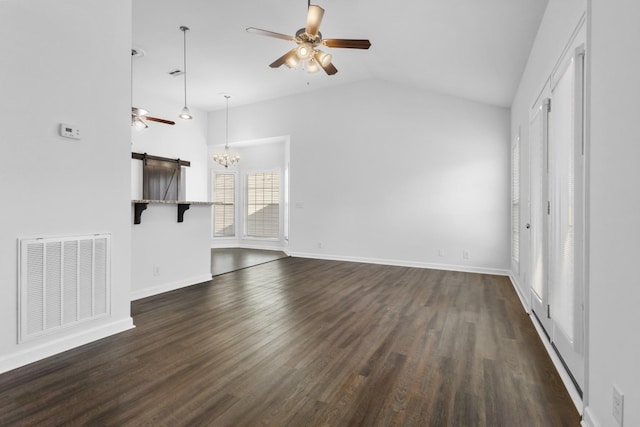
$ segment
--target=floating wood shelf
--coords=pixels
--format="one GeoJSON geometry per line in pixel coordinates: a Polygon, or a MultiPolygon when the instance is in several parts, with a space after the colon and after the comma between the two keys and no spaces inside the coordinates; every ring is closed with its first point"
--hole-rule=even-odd
{"type": "Polygon", "coordinates": [[[132,200],[134,207],[134,224],[140,224],[142,212],[147,209],[149,204],[170,204],[177,205],[177,222],[181,223],[184,222],[184,213],[189,209],[191,205],[212,205],[212,202],[190,201],[161,200],[160,200],[132,200]]]}

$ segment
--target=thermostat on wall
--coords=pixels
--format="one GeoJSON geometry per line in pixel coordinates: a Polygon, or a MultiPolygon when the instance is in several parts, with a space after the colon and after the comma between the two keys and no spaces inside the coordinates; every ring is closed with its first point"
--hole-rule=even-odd
{"type": "Polygon", "coordinates": [[[80,135],[80,131],[78,127],[73,125],[61,123],[59,128],[60,136],[79,140],[81,139],[80,135]]]}

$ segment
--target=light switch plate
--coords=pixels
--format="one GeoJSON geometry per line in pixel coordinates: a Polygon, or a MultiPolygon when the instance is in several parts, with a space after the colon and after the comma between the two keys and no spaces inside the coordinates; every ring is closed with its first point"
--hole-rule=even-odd
{"type": "Polygon", "coordinates": [[[613,390],[613,398],[612,413],[619,426],[623,427],[624,396],[623,394],[616,384],[614,385],[613,390]]]}

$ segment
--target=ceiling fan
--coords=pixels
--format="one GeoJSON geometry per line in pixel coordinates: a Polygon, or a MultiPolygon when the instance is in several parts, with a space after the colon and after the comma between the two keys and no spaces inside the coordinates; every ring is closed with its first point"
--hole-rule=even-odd
{"type": "MultiPolygon", "coordinates": [[[[140,130],[148,128],[146,121],[153,121],[165,124],[171,125],[175,125],[175,122],[159,118],[148,116],[148,111],[144,109],[131,106],[131,124],[135,129],[140,130]]],[[[144,51],[138,48],[132,48],[131,51],[132,58],[139,58],[145,55],[144,51]]],[[[133,88],[133,63],[132,61],[131,76],[131,84],[133,88]]],[[[133,89],[132,91],[132,101],[133,99],[133,89]]]]}
{"type": "Polygon", "coordinates": [[[144,129],[148,128],[146,121],[152,121],[165,124],[171,125],[175,125],[174,121],[167,120],[155,117],[148,116],[148,111],[141,108],[132,107],[132,111],[131,115],[132,125],[137,129],[144,129]]]}
{"type": "Polygon", "coordinates": [[[369,49],[371,42],[366,39],[323,39],[319,29],[324,13],[324,9],[316,5],[311,5],[309,0],[306,27],[298,30],[294,36],[274,32],[251,27],[245,30],[250,33],[286,40],[295,42],[297,46],[270,64],[270,68],[277,68],[284,64],[290,68],[295,68],[301,61],[306,64],[307,71],[311,73],[317,72],[320,66],[328,75],[334,75],[339,70],[331,63],[332,55],[322,51],[317,47],[322,46],[333,48],[369,49]]]}

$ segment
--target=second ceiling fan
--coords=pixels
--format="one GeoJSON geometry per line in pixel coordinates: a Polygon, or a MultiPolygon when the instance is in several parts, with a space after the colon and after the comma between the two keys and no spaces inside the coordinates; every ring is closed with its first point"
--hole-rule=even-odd
{"type": "Polygon", "coordinates": [[[174,121],[148,116],[148,111],[142,108],[132,107],[131,110],[132,110],[131,115],[132,125],[137,129],[146,129],[148,126],[145,121],[152,121],[165,124],[171,125],[175,125],[174,121]]]}
{"type": "Polygon", "coordinates": [[[294,36],[274,32],[251,27],[245,30],[250,33],[296,42],[297,46],[273,62],[270,67],[275,68],[279,67],[283,64],[290,68],[295,68],[301,61],[306,62],[306,68],[311,73],[318,71],[320,66],[328,75],[333,75],[337,73],[337,69],[331,62],[333,56],[317,48],[322,45],[331,48],[369,49],[371,45],[370,41],[366,39],[323,39],[319,29],[324,13],[324,9],[319,6],[308,4],[308,10],[306,26],[298,30],[294,36]]]}

